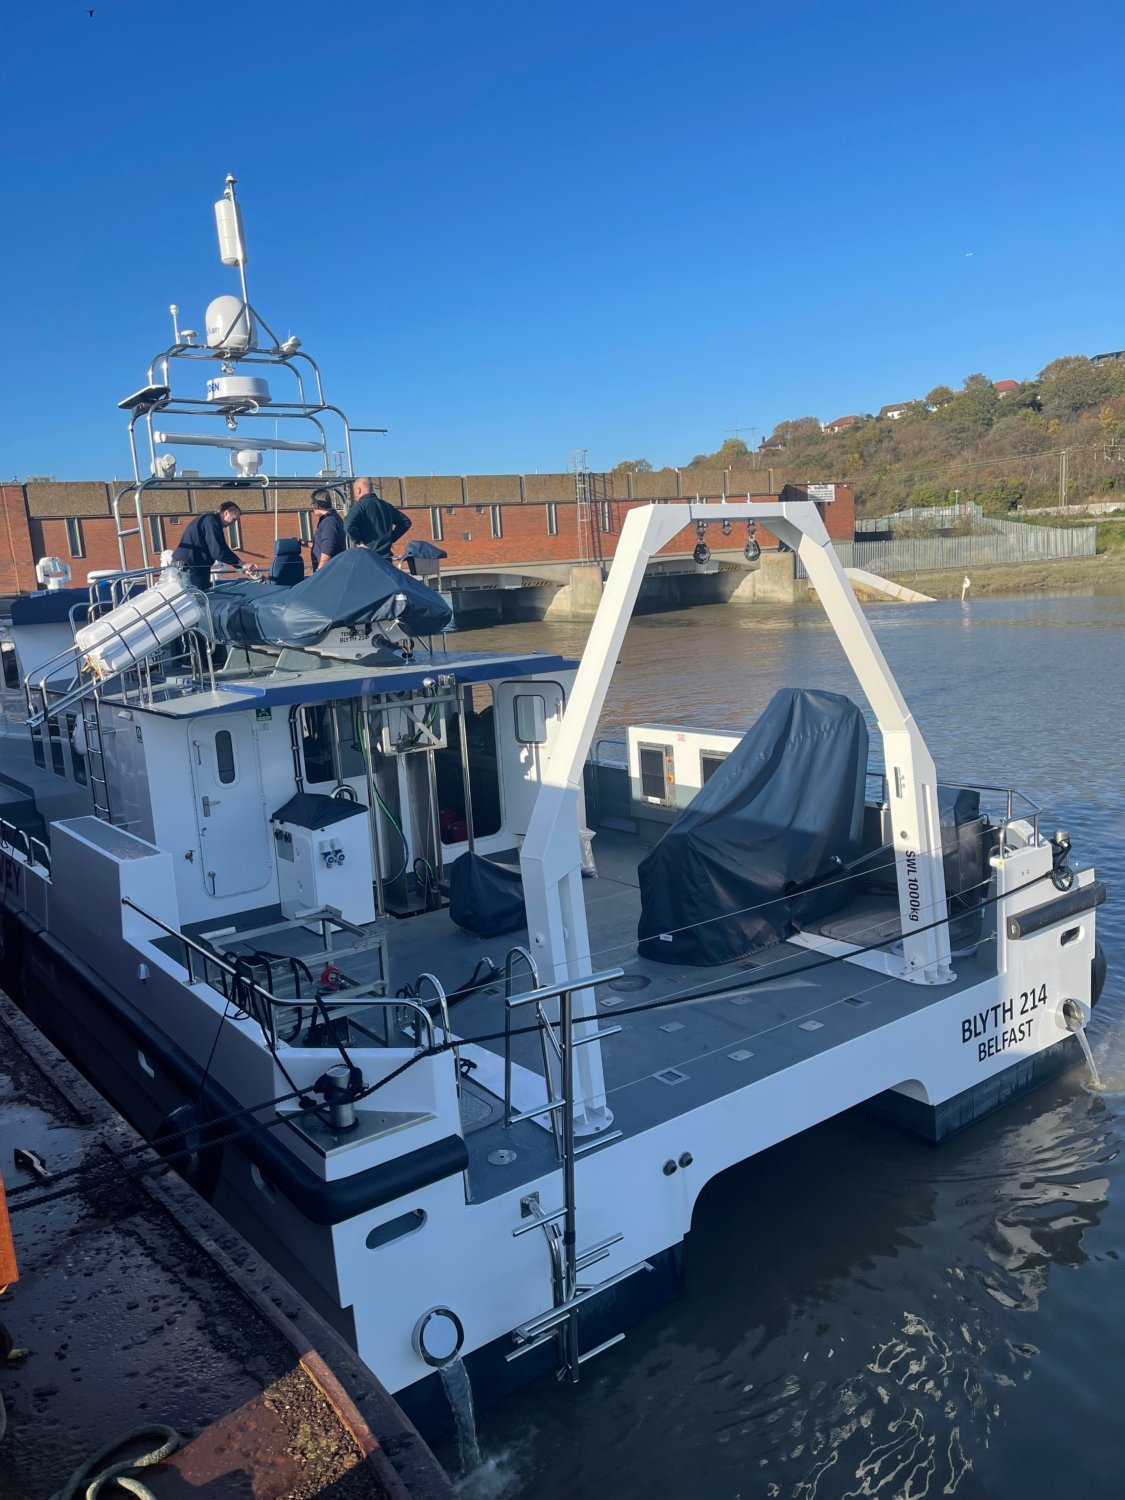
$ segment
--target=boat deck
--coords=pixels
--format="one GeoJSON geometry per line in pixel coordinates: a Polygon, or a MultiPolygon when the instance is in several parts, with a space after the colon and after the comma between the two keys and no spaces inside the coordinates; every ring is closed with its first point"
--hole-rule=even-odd
{"type": "MultiPolygon", "coordinates": [[[[868,1033],[995,974],[995,944],[986,938],[972,955],[955,959],[956,982],[936,987],[910,984],[851,963],[830,962],[806,948],[787,942],[736,963],[704,968],[660,963],[638,956],[635,937],[641,904],[637,869],[648,848],[633,836],[602,830],[596,841],[598,878],[583,881],[593,969],[621,967],[625,973],[598,993],[598,1010],[605,1023],[622,1029],[602,1044],[607,1097],[615,1130],[635,1134],[868,1033]],[[724,993],[683,1001],[709,987],[724,993]]],[[[497,979],[452,1006],[452,1032],[466,1041],[461,1055],[474,1064],[462,1095],[462,1116],[470,1157],[470,1182],[475,1200],[486,1199],[549,1172],[555,1163],[553,1136],[545,1121],[503,1125],[503,979],[497,979]],[[514,1158],[495,1159],[497,1152],[515,1152],[514,1158]]],[[[373,924],[388,940],[390,994],[430,971],[450,993],[468,983],[478,962],[487,956],[501,970],[510,948],[529,943],[525,929],[486,941],[454,927],[447,910],[373,924]]],[[[546,1099],[539,1037],[529,1033],[513,1037],[515,1110],[531,1109],[546,1099]]],[[[898,927],[886,908],[861,897],[854,907],[833,916],[832,927],[846,926],[851,942],[873,940],[898,927]]],[[[293,924],[269,939],[270,950],[297,953],[316,972],[324,957],[318,933],[293,924]]],[[[362,983],[378,976],[375,949],[339,959],[348,976],[362,983]]],[[[372,1032],[382,1038],[388,1011],[374,1007],[365,1018],[372,1032]]],[[[534,1025],[527,1010],[513,1019],[517,1030],[534,1025]]],[[[524,969],[520,970],[516,992],[531,988],[524,969]]],[[[237,950],[236,937],[220,939],[223,949],[237,950]]]]}

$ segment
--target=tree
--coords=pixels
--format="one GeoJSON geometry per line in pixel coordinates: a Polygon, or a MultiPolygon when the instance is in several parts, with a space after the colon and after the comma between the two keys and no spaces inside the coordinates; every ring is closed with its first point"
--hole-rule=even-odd
{"type": "Polygon", "coordinates": [[[925,399],[927,405],[935,409],[946,405],[954,399],[954,391],[946,385],[939,384],[928,393],[925,399]]]}
{"type": "Polygon", "coordinates": [[[1094,366],[1086,356],[1069,356],[1054,360],[1044,368],[1039,377],[1040,396],[1043,409],[1049,417],[1064,418],[1102,405],[1112,392],[1112,373],[1108,366],[1094,366]]]}
{"type": "Polygon", "coordinates": [[[613,473],[650,473],[654,470],[652,463],[646,459],[641,459],[621,461],[614,466],[613,473]]]}
{"type": "Polygon", "coordinates": [[[821,425],[817,417],[808,416],[784,421],[777,424],[771,436],[779,439],[784,443],[789,444],[815,434],[819,435],[821,431],[821,425]]]}

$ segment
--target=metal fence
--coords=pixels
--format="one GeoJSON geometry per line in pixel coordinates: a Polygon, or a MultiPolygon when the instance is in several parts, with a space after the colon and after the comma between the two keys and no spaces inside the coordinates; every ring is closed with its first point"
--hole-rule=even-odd
{"type": "MultiPolygon", "coordinates": [[[[974,530],[971,534],[954,536],[902,537],[892,540],[866,541],[861,530],[886,529],[891,517],[879,523],[857,523],[856,541],[832,543],[844,567],[859,567],[881,575],[964,570],[974,567],[1005,565],[1094,556],[1096,551],[1096,530],[1095,526],[1068,527],[1043,527],[977,515],[973,517],[974,530]]],[[[915,513],[910,518],[940,514],[932,511],[915,513]]],[[[798,561],[797,576],[807,576],[798,561]]]]}

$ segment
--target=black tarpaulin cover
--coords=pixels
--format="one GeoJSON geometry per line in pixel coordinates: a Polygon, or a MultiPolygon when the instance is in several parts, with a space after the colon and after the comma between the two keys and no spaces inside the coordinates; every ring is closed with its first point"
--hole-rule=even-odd
{"type": "Polygon", "coordinates": [[[455,925],[480,937],[489,938],[522,928],[526,921],[522,883],[518,870],[503,867],[471,852],[465,852],[448,868],[450,916],[455,925]]]}
{"type": "Polygon", "coordinates": [[[856,858],[860,850],[869,733],[860,710],[846,697],[821,690],[779,690],[759,719],[638,869],[642,904],[638,933],[641,956],[665,962],[706,966],[732,962],[791,935],[794,914],[804,921],[834,908],[845,885],[799,896],[799,892],[856,858]]]}
{"type": "Polygon", "coordinates": [[[267,644],[299,648],[317,643],[333,628],[371,622],[395,621],[408,636],[442,633],[452,620],[452,611],[439,593],[364,548],[350,548],[301,582],[290,587],[251,583],[236,583],[216,587],[207,595],[217,639],[245,646],[267,644]]]}

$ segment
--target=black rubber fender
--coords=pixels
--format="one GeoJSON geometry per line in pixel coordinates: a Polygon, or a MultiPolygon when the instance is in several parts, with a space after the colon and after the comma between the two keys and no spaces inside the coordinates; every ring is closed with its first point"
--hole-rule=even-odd
{"type": "Polygon", "coordinates": [[[1097,1004],[1103,991],[1107,976],[1107,960],[1105,951],[1102,943],[1096,940],[1094,954],[1091,961],[1091,986],[1090,997],[1091,1010],[1097,1004]]]}

